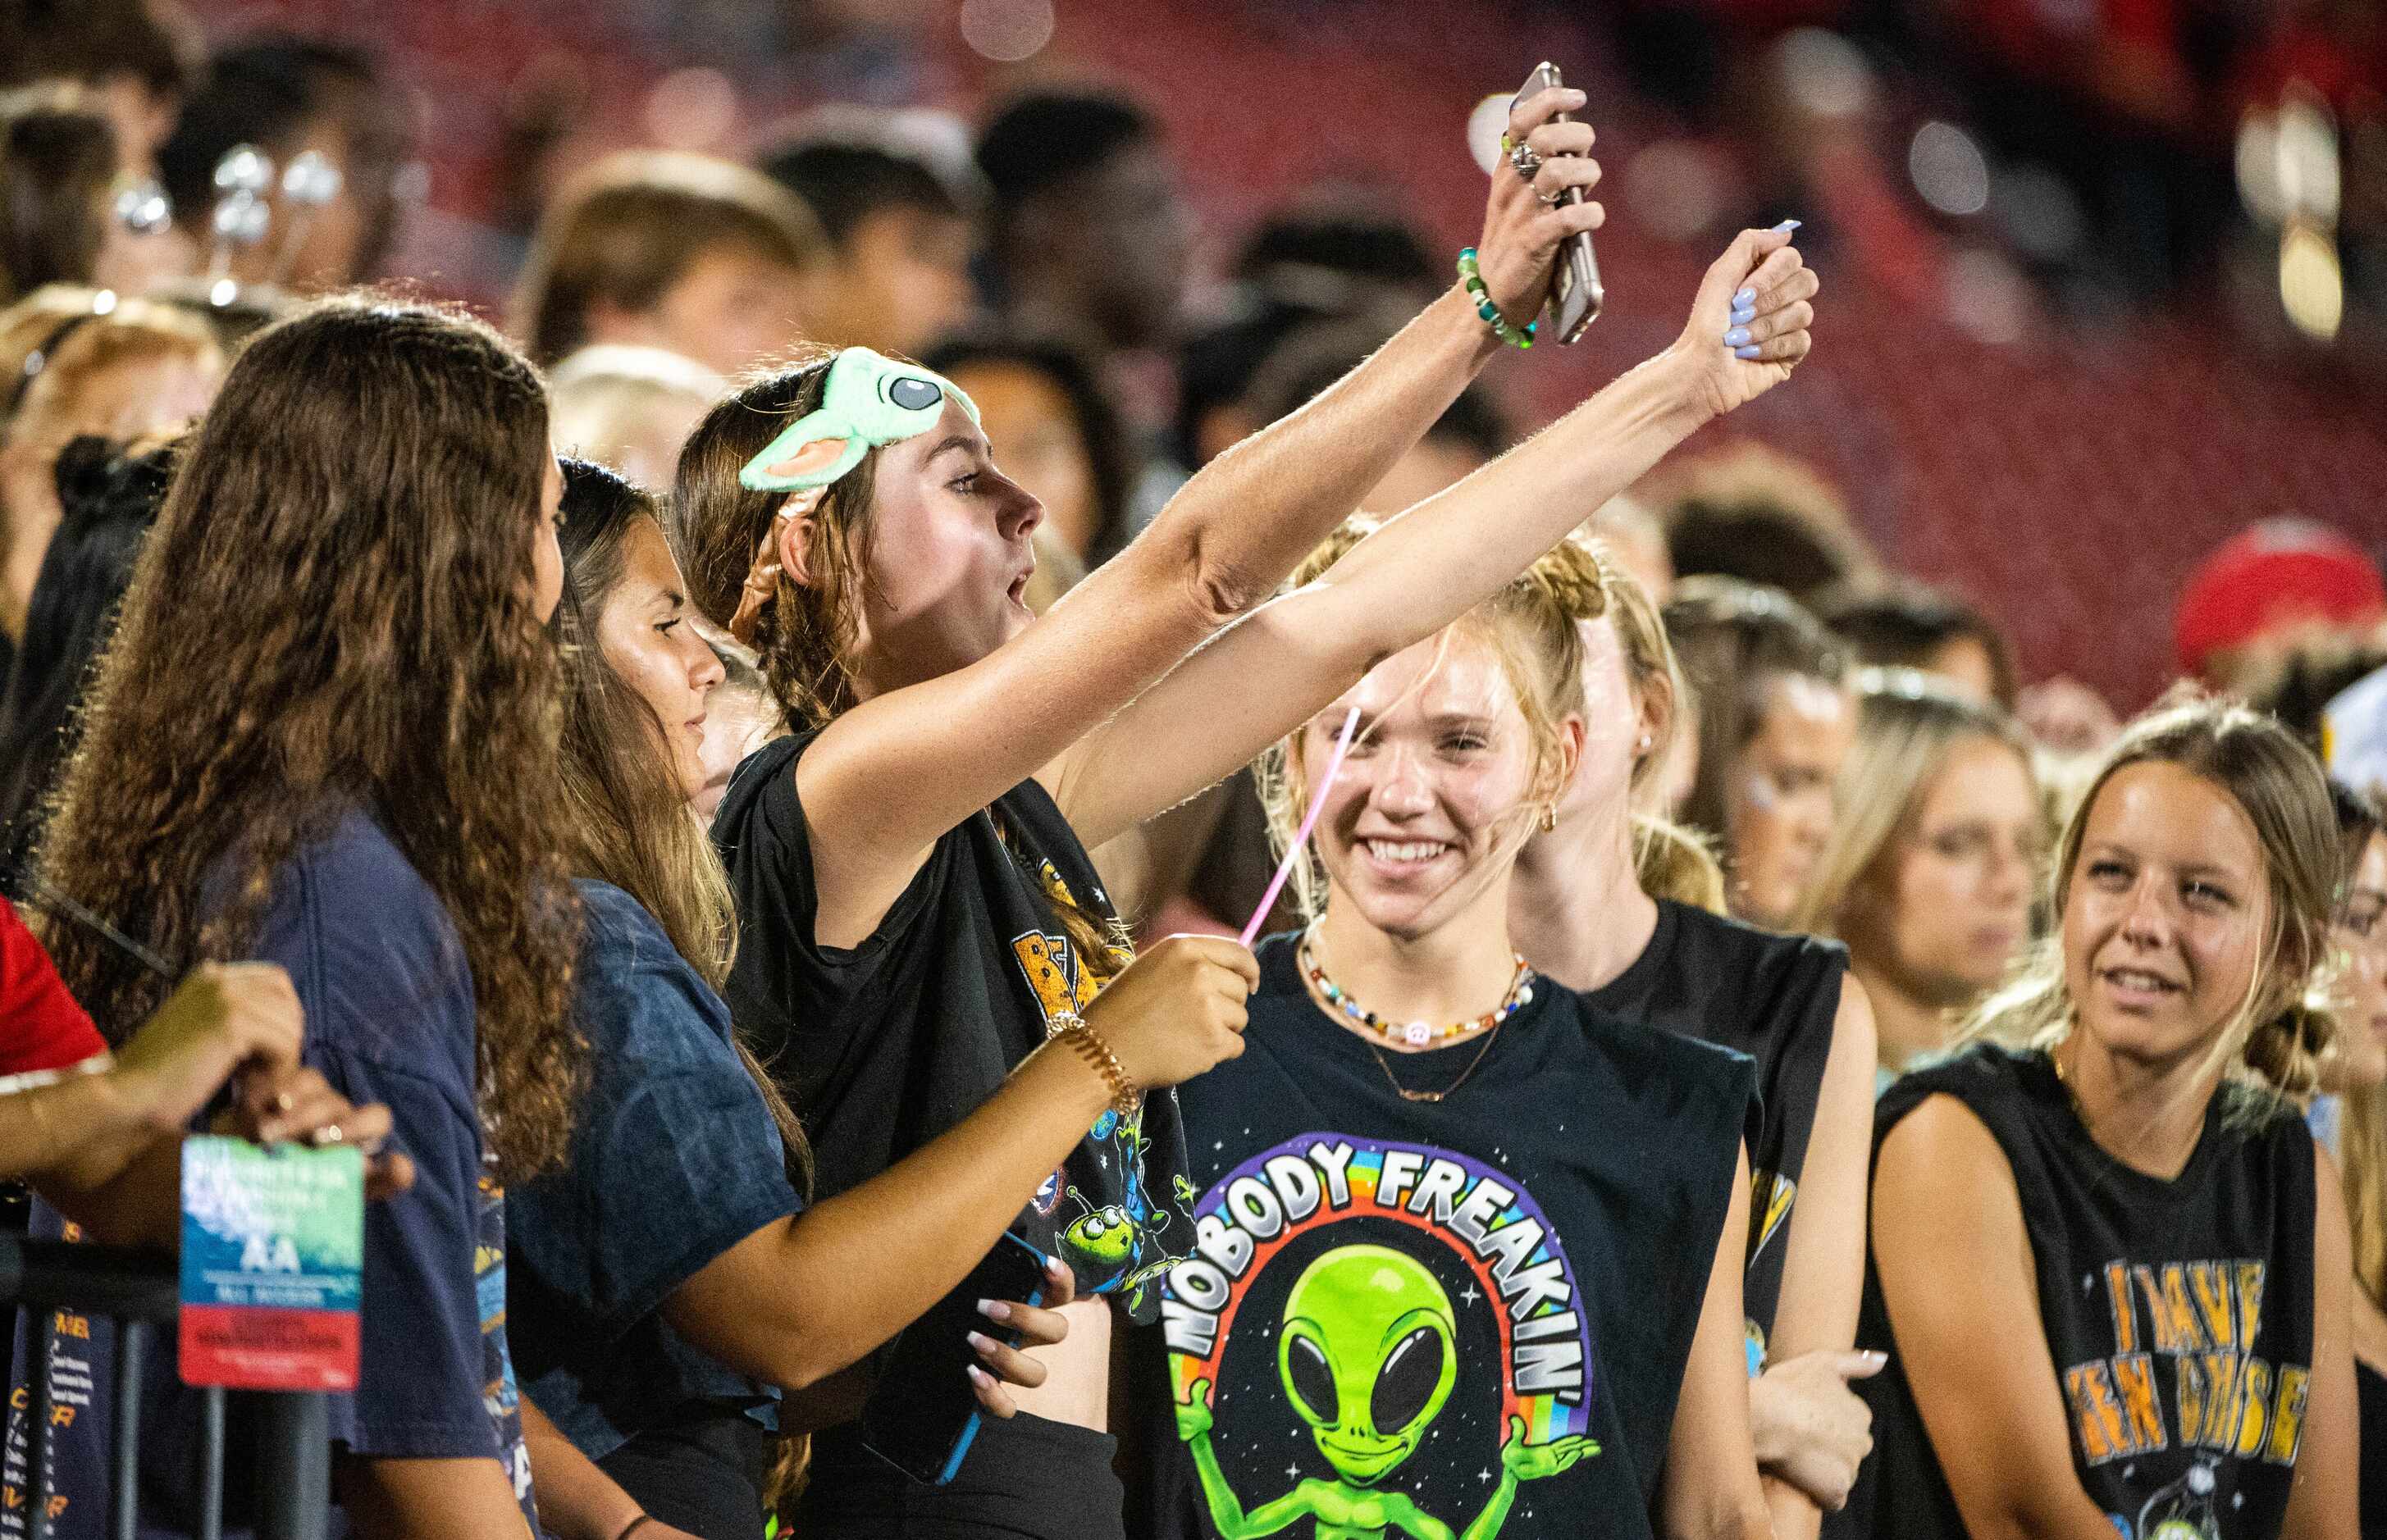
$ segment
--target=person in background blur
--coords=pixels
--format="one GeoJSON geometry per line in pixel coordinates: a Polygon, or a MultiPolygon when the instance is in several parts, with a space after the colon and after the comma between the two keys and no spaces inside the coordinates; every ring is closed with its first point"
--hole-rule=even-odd
{"type": "Polygon", "coordinates": [[[724,376],[734,376],[793,347],[810,333],[809,307],[822,274],[827,246],[816,220],[792,195],[763,174],[731,162],[683,152],[635,151],[606,157],[574,180],[542,219],[515,294],[509,323],[537,364],[549,366],[584,346],[605,343],[639,345],[675,351],[724,376]]]}
{"type": "Polygon", "coordinates": [[[1674,572],[1680,575],[1715,574],[1783,590],[1802,604],[1829,583],[1874,576],[1881,564],[1858,529],[1843,499],[1809,466],[1762,446],[1747,444],[1702,456],[1654,479],[1674,572]]]}
{"type": "Polygon", "coordinates": [[[984,195],[973,181],[966,183],[890,128],[884,114],[855,111],[814,115],[791,139],[760,158],[761,169],[802,199],[818,219],[829,246],[814,327],[823,340],[870,347],[883,353],[916,355],[964,321],[973,301],[968,265],[975,245],[974,217],[984,195]]]}
{"type": "Polygon", "coordinates": [[[2387,620],[2387,585],[2368,555],[2345,536],[2310,519],[2277,518],[2254,523],[2215,549],[2197,564],[2183,586],[2174,616],[2175,641],[2180,670],[2216,688],[2235,689],[2260,668],[2265,653],[2285,644],[2288,633],[2316,626],[2352,632],[2387,620]]]}
{"type": "Polygon", "coordinates": [[[1846,685],[1846,652],[1812,615],[1781,590],[1699,574],[1682,580],[1664,612],[1665,625],[1698,701],[1697,770],[1683,814],[1723,841],[1734,915],[1762,927],[1780,929],[1790,923],[1800,896],[1812,879],[1836,822],[1834,784],[1855,731],[1856,705],[1846,685]]]}
{"type": "Polygon", "coordinates": [[[190,245],[168,225],[147,222],[163,209],[120,155],[120,137],[97,99],[79,88],[62,86],[0,95],[0,302],[12,301],[48,283],[85,284],[128,296],[145,293],[161,280],[188,271],[190,245]],[[131,219],[119,212],[120,196],[128,201],[131,219]]]}
{"type": "Polygon", "coordinates": [[[1035,334],[1067,335],[1089,349],[1103,369],[1113,352],[1157,348],[1176,338],[1190,266],[1193,222],[1155,120],[1143,108],[1113,95],[1053,90],[1015,97],[991,119],[978,145],[978,161],[990,187],[990,265],[1004,319],[1035,334]]]}
{"type": "Polygon", "coordinates": [[[2317,1139],[2336,1158],[2343,1175],[2355,1274],[2353,1334],[2363,1443],[2362,1529],[2365,1536],[2387,1533],[2387,839],[2378,803],[2332,780],[2330,788],[2346,862],[2330,936],[2340,955],[2334,1005],[2335,1051],[2320,1062],[2321,1094],[2307,1116],[2317,1139]]]}
{"type": "Polygon", "coordinates": [[[1590,533],[1601,541],[1619,566],[1638,584],[1653,602],[1661,608],[1671,599],[1676,574],[1662,523],[1648,505],[1628,493],[1610,499],[1591,519],[1590,533]]]}
{"type": "Polygon", "coordinates": [[[231,253],[230,274],[245,285],[269,282],[309,293],[337,288],[374,277],[397,242],[401,211],[399,176],[413,154],[417,137],[411,107],[370,51],[350,44],[295,36],[266,36],[230,47],[212,57],[205,83],[187,99],[173,133],[158,149],[159,174],[182,228],[201,246],[208,244],[217,195],[212,181],[218,164],[235,145],[251,145],[271,158],[276,172],[265,242],[231,253]],[[329,203],[308,213],[293,208],[281,191],[280,176],[294,158],[309,150],[324,158],[339,173],[339,189],[329,203]]]}
{"type": "Polygon", "coordinates": [[[173,127],[183,99],[205,69],[204,44],[194,23],[172,0],[15,0],[0,7],[0,90],[36,84],[69,83],[89,92],[113,126],[126,164],[152,175],[156,152],[173,127]]]}
{"type": "Polygon", "coordinates": [[[926,353],[923,361],[961,386],[978,404],[991,441],[1003,445],[1004,472],[1044,503],[1047,524],[1083,572],[1115,555],[1131,535],[1127,506],[1139,467],[1126,429],[1084,356],[1066,342],[991,332],[960,336],[926,353]]]}
{"type": "Polygon", "coordinates": [[[1226,310],[1180,348],[1172,452],[1179,462],[1194,470],[1265,423],[1253,421],[1245,402],[1255,377],[1289,336],[1314,322],[1377,315],[1386,335],[1445,284],[1443,270],[1414,228],[1360,198],[1312,198],[1269,216],[1246,240],[1231,269],[1226,310]]]}
{"type": "Polygon", "coordinates": [[[1793,921],[1794,928],[1842,940],[1874,1005],[1881,1074],[1887,1079],[1951,1045],[1959,1020],[2004,978],[2029,940],[2030,908],[2047,831],[2027,739],[2004,713],[1909,668],[1864,671],[1855,739],[1840,773],[1837,798],[1841,813],[1793,921]]]}
{"type": "Polygon", "coordinates": [[[163,501],[174,447],[159,444],[142,450],[100,437],[82,436],[70,441],[57,458],[55,477],[62,515],[32,588],[23,646],[0,694],[0,891],[19,899],[31,896],[20,872],[30,863],[47,796],[80,737],[79,706],[90,670],[112,632],[116,608],[131,580],[134,562],[163,501]]]}
{"type": "Polygon", "coordinates": [[[2003,634],[1982,610],[1949,593],[1910,581],[1888,579],[1877,582],[1839,584],[1821,591],[1810,601],[1816,617],[1849,647],[1855,662],[1867,665],[1914,669],[1932,675],[1971,699],[2012,713],[2018,694],[2011,649],[2003,634]]]}
{"type": "MultiPolygon", "coordinates": [[[[205,412],[225,371],[225,358],[204,322],[171,307],[82,291],[79,309],[66,303],[77,291],[39,290],[18,307],[60,316],[43,333],[11,382],[14,408],[0,434],[0,513],[6,517],[6,552],[0,569],[0,625],[12,639],[21,637],[32,588],[61,511],[55,479],[57,456],[69,440],[84,435],[130,441],[180,424],[205,412]]],[[[0,336],[15,332],[14,310],[0,314],[0,336]]]]}
{"type": "Polygon", "coordinates": [[[617,344],[600,344],[578,349],[555,366],[549,373],[553,439],[563,452],[603,464],[640,487],[656,488],[670,485],[681,446],[697,421],[728,387],[720,375],[681,354],[662,348],[617,344]]]}

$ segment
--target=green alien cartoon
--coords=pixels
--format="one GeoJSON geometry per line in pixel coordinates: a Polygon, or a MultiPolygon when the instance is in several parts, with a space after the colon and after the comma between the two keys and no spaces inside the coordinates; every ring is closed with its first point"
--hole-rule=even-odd
{"type": "Polygon", "coordinates": [[[1292,1493],[1245,1512],[1225,1479],[1212,1446],[1208,1381],[1196,1380],[1177,1409],[1178,1432],[1193,1454],[1214,1524],[1224,1540],[1270,1535],[1306,1518],[1315,1520],[1314,1540],[1383,1540],[1392,1530],[1418,1540],[1492,1540],[1503,1527],[1522,1482],[1556,1475],[1599,1450],[1594,1440],[1575,1434],[1536,1446],[1525,1443],[1523,1419],[1512,1416],[1501,1450],[1499,1484],[1462,1535],[1421,1509],[1405,1494],[1377,1488],[1411,1456],[1447,1400],[1457,1377],[1456,1322],[1446,1294],[1424,1267],[1399,1252],[1371,1243],[1333,1248],[1312,1262],[1295,1283],[1286,1303],[1278,1355],[1282,1382],[1297,1414],[1310,1425],[1315,1445],[1341,1480],[1303,1479],[1292,1493]]]}

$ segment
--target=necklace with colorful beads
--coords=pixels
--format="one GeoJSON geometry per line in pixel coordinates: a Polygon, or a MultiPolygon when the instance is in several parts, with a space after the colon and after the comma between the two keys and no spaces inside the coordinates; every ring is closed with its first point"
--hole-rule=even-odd
{"type": "Polygon", "coordinates": [[[1385,1039],[1417,1048],[1474,1035],[1497,1026],[1534,998],[1534,975],[1521,954],[1513,954],[1515,972],[1501,1004],[1481,1016],[1439,1027],[1421,1019],[1399,1024],[1384,1020],[1358,1003],[1331,979],[1317,960],[1311,934],[1305,934],[1299,944],[1298,962],[1310,983],[1330,1006],[1385,1039]]]}

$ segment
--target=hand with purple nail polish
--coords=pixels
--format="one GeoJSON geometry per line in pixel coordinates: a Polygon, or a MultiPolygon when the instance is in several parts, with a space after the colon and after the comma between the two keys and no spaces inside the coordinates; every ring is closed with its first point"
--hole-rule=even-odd
{"type": "Polygon", "coordinates": [[[1772,229],[1744,231],[1706,274],[1683,336],[1670,352],[1695,372],[1693,386],[1709,414],[1723,415],[1782,382],[1808,351],[1818,280],[1789,239],[1798,221],[1788,220],[1772,229]]]}

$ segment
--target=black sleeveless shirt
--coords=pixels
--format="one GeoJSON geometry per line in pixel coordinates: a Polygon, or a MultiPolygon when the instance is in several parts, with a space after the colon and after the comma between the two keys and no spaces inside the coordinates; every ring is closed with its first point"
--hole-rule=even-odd
{"type": "Polygon", "coordinates": [[[1645,1023],[1746,1054],[1757,1062],[1761,1120],[1749,1153],[1753,1188],[1744,1290],[1751,1372],[1761,1370],[1774,1328],[1792,1214],[1831,1044],[1848,954],[1839,943],[1805,936],[1776,934],[1669,900],[1658,900],[1658,926],[1641,955],[1612,981],[1582,996],[1586,1004],[1606,1015],[1645,1023]]]}
{"type": "Polygon", "coordinates": [[[1137,1392],[1179,1410],[1158,1452],[1161,1512],[1136,1534],[1444,1533],[1531,1536],[1646,1536],[1677,1398],[1751,1112],[1752,1067],[1746,1057],[1610,1016],[1546,978],[1493,1037],[1413,1054],[1386,1054],[1321,1015],[1305,990],[1290,936],[1261,946],[1262,985],[1251,1001],[1245,1051],[1182,1088],[1197,1204],[1196,1249],[1170,1273],[1158,1342],[1139,1332],[1138,1352],[1161,1368],[1137,1392]],[[1411,1101],[1402,1090],[1447,1092],[1441,1101],[1411,1101]]]}
{"type": "MultiPolygon", "coordinates": [[[[2185,1169],[2168,1181],[2126,1168],[2093,1142],[2046,1055],[1977,1044],[1946,1062],[1901,1079],[1879,1103],[1875,1150],[1906,1115],[1932,1094],[1951,1094],[1984,1122],[2012,1167],[2032,1253],[2042,1322],[2067,1414],[2076,1476],[2126,1540],[2267,1540],[2280,1532],[2304,1425],[2314,1335],[2315,1152],[2304,1120],[2289,1111],[2241,1127],[2228,1117],[2242,1089],[2224,1087],[2185,1169]]],[[[1868,1386],[1876,1418],[1877,1471],[1871,1534],[1911,1540],[1965,1533],[1905,1380],[1875,1271],[1870,1266],[1858,1344],[1889,1351],[1889,1367],[1868,1386]]]]}

